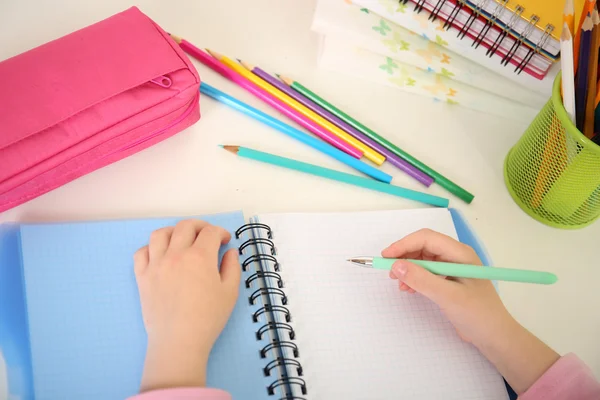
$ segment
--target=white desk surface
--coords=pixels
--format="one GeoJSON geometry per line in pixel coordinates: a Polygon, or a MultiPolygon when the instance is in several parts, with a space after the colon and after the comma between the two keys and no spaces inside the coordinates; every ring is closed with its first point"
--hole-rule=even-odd
{"type": "MultiPolygon", "coordinates": [[[[378,86],[319,69],[316,64],[318,37],[309,30],[316,0],[190,1],[173,2],[140,0],[135,4],[166,30],[186,38],[201,47],[208,47],[228,55],[245,59],[268,70],[296,78],[414,155],[473,192],[477,196],[470,206],[451,196],[451,206],[462,210],[484,243],[496,265],[547,270],[559,275],[559,282],[551,287],[509,283],[500,283],[501,295],[508,308],[519,321],[560,353],[575,352],[600,376],[600,293],[597,289],[600,273],[598,250],[600,222],[582,230],[568,231],[551,228],[532,220],[513,202],[504,185],[502,171],[504,157],[525,129],[526,125],[449,106],[390,88],[378,86]]],[[[417,203],[239,159],[217,147],[218,144],[239,144],[296,158],[347,171],[346,167],[203,95],[201,99],[201,120],[192,127],[149,149],[90,174],[19,207],[0,214],[0,221],[49,221],[140,217],[175,215],[186,216],[241,209],[248,215],[260,212],[385,210],[422,207],[417,203]]],[[[4,59],[107,17],[130,6],[128,1],[108,0],[91,4],[75,0],[39,1],[0,2],[0,59],[4,59]]],[[[196,62],[203,80],[273,115],[278,115],[249,94],[196,62]]],[[[396,184],[420,190],[420,185],[388,165],[384,169],[393,175],[396,184]]],[[[428,192],[447,197],[447,192],[434,184],[428,192]]],[[[0,365],[0,400],[3,396],[3,371],[0,365]]]]}

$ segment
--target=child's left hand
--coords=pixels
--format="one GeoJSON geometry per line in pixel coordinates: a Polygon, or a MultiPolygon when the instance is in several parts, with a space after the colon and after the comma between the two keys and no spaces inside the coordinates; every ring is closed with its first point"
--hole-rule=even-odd
{"type": "Polygon", "coordinates": [[[220,272],[218,268],[218,254],[220,246],[230,241],[230,234],[222,228],[197,220],[180,221],[175,227],[162,228],[152,233],[148,245],[138,250],[134,256],[135,273],[139,291],[143,317],[148,337],[148,345],[141,391],[174,387],[205,386],[206,367],[211,349],[227,321],[237,300],[240,278],[240,267],[236,250],[230,250],[223,256],[220,272]]]}

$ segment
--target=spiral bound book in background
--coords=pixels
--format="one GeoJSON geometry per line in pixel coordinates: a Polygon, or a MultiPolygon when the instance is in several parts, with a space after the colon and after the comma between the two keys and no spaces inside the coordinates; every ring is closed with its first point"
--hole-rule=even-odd
{"type": "MultiPolygon", "coordinates": [[[[536,13],[532,6],[519,13],[511,12],[509,5],[522,4],[518,0],[502,1],[485,0],[476,2],[475,8],[466,0],[413,0],[409,2],[392,0],[351,0],[352,3],[442,45],[466,58],[539,93],[550,95],[552,82],[559,68],[555,55],[543,49],[550,43],[553,43],[555,33],[561,30],[547,22],[548,29],[543,31],[540,36],[535,22],[540,23],[540,18],[529,21],[523,19],[536,13]],[[500,10],[512,17],[507,25],[503,25],[499,18],[500,10]],[[488,14],[478,5],[489,5],[498,13],[488,14]],[[526,25],[526,29],[515,37],[517,23],[526,25]]],[[[559,7],[556,11],[560,13],[564,4],[548,0],[548,7],[559,7]]]]}
{"type": "MultiPolygon", "coordinates": [[[[232,232],[233,240],[223,250],[239,248],[243,272],[239,297],[231,318],[210,355],[207,386],[228,390],[235,399],[386,399],[396,395],[422,399],[508,399],[503,378],[473,346],[462,341],[437,307],[422,296],[402,293],[385,272],[361,268],[346,263],[346,257],[377,254],[386,246],[405,235],[424,227],[436,230],[474,246],[486,263],[487,257],[457,211],[445,209],[420,209],[416,210],[320,214],[269,214],[256,216],[245,222],[241,212],[199,217],[232,232]]],[[[137,393],[142,372],[146,341],[132,263],[132,254],[147,241],[152,230],[177,223],[177,218],[161,219],[0,226],[0,345],[8,366],[10,394],[23,399],[122,399],[137,393]]]]}

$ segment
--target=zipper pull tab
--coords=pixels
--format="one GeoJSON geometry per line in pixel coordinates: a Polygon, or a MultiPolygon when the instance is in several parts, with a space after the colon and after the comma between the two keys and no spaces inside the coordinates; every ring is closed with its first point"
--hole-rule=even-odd
{"type": "Polygon", "coordinates": [[[155,84],[164,88],[170,88],[172,84],[172,81],[168,76],[165,75],[157,77],[149,81],[155,84]]]}

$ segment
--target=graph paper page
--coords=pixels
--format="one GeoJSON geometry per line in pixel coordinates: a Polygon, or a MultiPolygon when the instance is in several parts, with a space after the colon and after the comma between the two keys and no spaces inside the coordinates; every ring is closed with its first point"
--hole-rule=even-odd
{"type": "MultiPolygon", "coordinates": [[[[123,400],[138,393],[146,352],[146,334],[143,324],[137,287],[134,276],[132,254],[147,243],[152,231],[163,227],[176,225],[180,218],[151,219],[29,225],[21,226],[21,238],[23,257],[23,276],[25,285],[35,400],[75,399],[96,400],[123,400]]],[[[255,308],[248,304],[248,291],[241,280],[239,297],[228,323],[213,348],[208,363],[207,386],[227,390],[234,399],[255,400],[267,398],[266,386],[275,379],[264,377],[262,369],[265,363],[258,355],[261,344],[255,338],[256,324],[249,318],[255,308]]],[[[204,220],[233,232],[245,223],[241,211],[200,217],[204,220]]],[[[220,257],[227,249],[239,247],[247,238],[234,239],[221,248],[220,257]]]]}
{"type": "Polygon", "coordinates": [[[506,400],[508,396],[502,378],[490,363],[471,345],[463,342],[435,304],[418,294],[413,295],[399,291],[397,281],[391,280],[386,272],[351,265],[344,260],[352,256],[377,255],[391,243],[420,228],[429,228],[457,238],[452,218],[447,209],[421,209],[417,210],[328,214],[272,214],[259,216],[261,222],[271,226],[296,336],[308,391],[307,399],[388,399],[392,398],[496,400],[506,400]]]}

